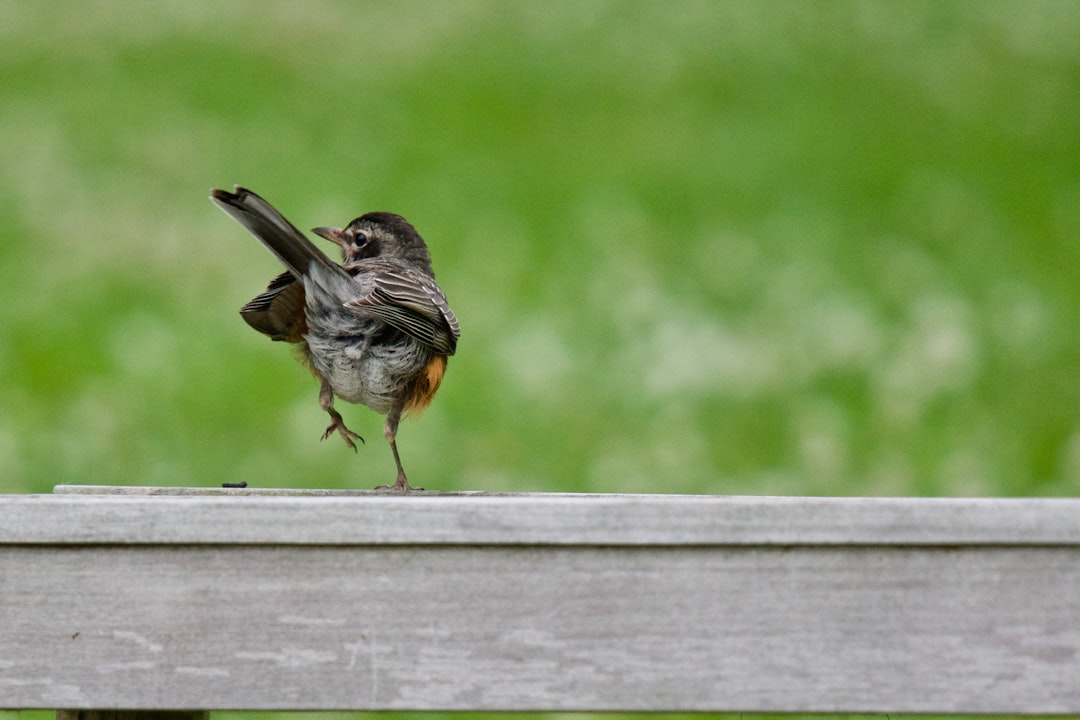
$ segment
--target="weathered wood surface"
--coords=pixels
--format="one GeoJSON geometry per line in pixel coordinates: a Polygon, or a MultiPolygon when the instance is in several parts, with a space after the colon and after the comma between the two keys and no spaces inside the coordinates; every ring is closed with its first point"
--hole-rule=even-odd
{"type": "Polygon", "coordinates": [[[1080,698],[1080,500],[955,500],[538,495],[376,496],[226,490],[178,496],[108,495],[0,496],[0,707],[170,709],[665,710],[859,712],[1079,713],[1080,698]]]}
{"type": "Polygon", "coordinates": [[[653,495],[431,493],[406,496],[370,491],[347,491],[59,486],[56,495],[4,496],[0,509],[0,542],[60,543],[122,543],[391,544],[712,545],[857,544],[950,545],[963,544],[1080,545],[1080,499],[835,498],[653,495]]]}

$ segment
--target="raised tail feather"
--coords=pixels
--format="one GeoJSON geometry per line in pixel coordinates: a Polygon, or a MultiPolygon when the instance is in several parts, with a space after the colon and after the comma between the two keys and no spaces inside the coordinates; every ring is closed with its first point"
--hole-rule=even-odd
{"type": "Polygon", "coordinates": [[[311,263],[317,263],[332,273],[347,277],[347,273],[309,240],[271,205],[258,195],[240,186],[234,186],[234,193],[215,188],[211,192],[210,199],[226,213],[246,228],[268,248],[283,264],[286,268],[298,278],[308,276],[311,263]]]}

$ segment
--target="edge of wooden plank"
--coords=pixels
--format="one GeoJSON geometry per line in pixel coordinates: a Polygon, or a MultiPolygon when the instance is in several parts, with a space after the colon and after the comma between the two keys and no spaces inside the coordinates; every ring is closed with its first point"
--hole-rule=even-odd
{"type": "Polygon", "coordinates": [[[406,496],[368,491],[346,491],[127,488],[89,493],[65,490],[53,495],[0,495],[0,544],[266,544],[289,545],[655,545],[1080,545],[1080,498],[898,498],[703,496],[674,495],[429,493],[406,496]]]}

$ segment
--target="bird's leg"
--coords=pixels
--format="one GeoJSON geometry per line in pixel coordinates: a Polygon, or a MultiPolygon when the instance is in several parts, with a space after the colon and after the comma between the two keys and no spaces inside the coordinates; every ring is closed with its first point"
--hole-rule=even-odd
{"type": "Polygon", "coordinates": [[[358,434],[347,428],[341,415],[333,408],[333,390],[326,378],[321,378],[321,384],[319,396],[320,405],[324,411],[328,413],[331,418],[331,423],[325,431],[321,439],[325,440],[335,432],[339,433],[347,445],[355,451],[358,449],[352,439],[358,439],[362,444],[365,440],[358,434]]]}
{"type": "Polygon", "coordinates": [[[410,486],[402,466],[396,443],[396,431],[400,421],[403,408],[403,402],[398,402],[392,408],[388,414],[384,427],[384,434],[391,448],[397,468],[397,479],[393,485],[380,486],[375,489],[385,489],[406,494],[411,491],[424,489],[410,486]]]}

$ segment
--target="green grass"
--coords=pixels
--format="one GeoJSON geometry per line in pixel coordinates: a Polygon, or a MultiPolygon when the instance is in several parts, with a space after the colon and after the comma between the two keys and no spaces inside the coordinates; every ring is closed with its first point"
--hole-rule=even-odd
{"type": "Polygon", "coordinates": [[[285,349],[248,330],[235,311],[279,271],[272,256],[206,200],[208,188],[243,183],[269,198],[301,227],[343,223],[366,210],[392,210],[410,217],[430,243],[441,282],[461,320],[463,336],[440,396],[421,420],[404,424],[398,440],[413,482],[437,489],[853,495],[1075,495],[1080,484],[1080,29],[1076,3],[610,2],[285,2],[80,4],[0,1],[0,288],[0,491],[46,492],[59,483],[370,487],[393,478],[379,417],[363,408],[344,407],[349,424],[369,439],[358,455],[318,437],[325,425],[314,382],[285,349]]]}

